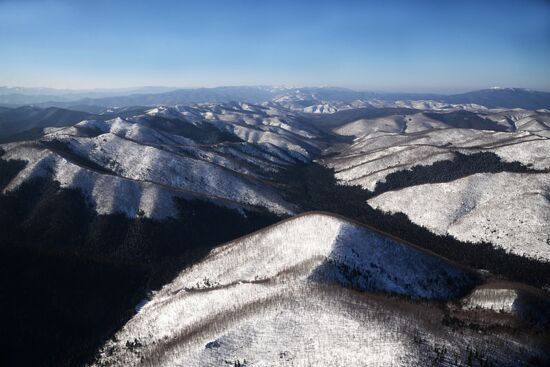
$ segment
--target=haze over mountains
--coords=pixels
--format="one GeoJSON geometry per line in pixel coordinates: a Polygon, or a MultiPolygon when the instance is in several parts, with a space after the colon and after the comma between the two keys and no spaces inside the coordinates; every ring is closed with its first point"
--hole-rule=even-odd
{"type": "Polygon", "coordinates": [[[79,90],[46,88],[16,87],[5,87],[0,87],[0,104],[31,104],[51,101],[64,102],[74,101],[82,99],[101,98],[120,96],[131,94],[159,93],[166,92],[176,89],[168,87],[146,87],[130,88],[108,89],[79,90]]]}
{"type": "MultiPolygon", "coordinates": [[[[11,295],[1,299],[7,311],[0,321],[11,336],[2,341],[9,351],[1,362],[28,365],[45,364],[109,366],[130,365],[203,365],[207,366],[320,365],[331,359],[335,365],[541,366],[549,363],[550,209],[550,94],[519,89],[492,89],[452,96],[374,93],[335,88],[228,87],[132,94],[48,102],[0,108],[0,220],[7,230],[0,232],[3,286],[11,295]],[[34,344],[41,353],[21,359],[24,348],[19,339],[34,344]]],[[[16,97],[4,90],[0,95],[1,102],[16,97]]]]}
{"type": "Polygon", "coordinates": [[[30,104],[46,107],[65,107],[69,108],[78,106],[98,107],[117,107],[184,104],[196,103],[237,101],[255,103],[288,98],[304,104],[314,101],[321,102],[339,102],[350,103],[357,100],[381,100],[385,101],[408,100],[427,100],[455,104],[479,104],[491,108],[518,108],[533,109],[550,108],[550,93],[517,88],[501,88],[497,87],[476,91],[449,95],[430,93],[401,93],[358,91],[344,88],[322,87],[298,87],[240,86],[238,87],[193,88],[182,89],[163,87],[149,87],[106,90],[77,91],[34,88],[0,87],[0,105],[19,105],[30,104]]]}

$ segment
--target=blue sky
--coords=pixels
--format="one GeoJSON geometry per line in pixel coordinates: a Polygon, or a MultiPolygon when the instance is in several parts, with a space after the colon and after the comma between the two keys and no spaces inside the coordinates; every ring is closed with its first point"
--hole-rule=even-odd
{"type": "Polygon", "coordinates": [[[207,0],[193,1],[112,1],[0,0],[0,85],[39,86],[70,88],[129,87],[147,85],[159,85],[187,87],[229,85],[331,85],[373,90],[450,92],[495,86],[509,86],[550,90],[550,2],[541,0],[495,1],[366,1],[207,0]]]}

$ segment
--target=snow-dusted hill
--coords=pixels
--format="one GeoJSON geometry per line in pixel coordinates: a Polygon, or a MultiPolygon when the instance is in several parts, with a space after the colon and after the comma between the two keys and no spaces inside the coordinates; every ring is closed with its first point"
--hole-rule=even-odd
{"type": "Polygon", "coordinates": [[[521,353],[540,355],[536,346],[506,333],[477,332],[466,329],[460,331],[440,325],[441,311],[433,304],[426,302],[421,306],[380,294],[364,293],[372,291],[432,299],[450,299],[457,297],[474,286],[478,275],[458,265],[342,218],[322,213],[311,213],[291,219],[232,242],[215,250],[204,260],[185,271],[156,294],[103,348],[94,366],[128,365],[163,366],[189,365],[212,366],[238,363],[249,366],[298,366],[325,365],[328,361],[337,366],[392,366],[431,365],[438,357],[442,365],[467,362],[470,347],[475,348],[482,359],[504,366],[515,366],[521,353]]]}
{"type": "Polygon", "coordinates": [[[389,174],[402,170],[406,170],[419,165],[429,165],[435,162],[452,159],[454,152],[469,154],[484,152],[491,152],[499,156],[504,162],[518,162],[527,166],[542,170],[550,168],[550,140],[527,131],[511,133],[496,132],[468,129],[436,129],[412,133],[396,133],[374,132],[358,137],[348,146],[340,150],[340,155],[325,161],[326,165],[335,169],[337,178],[346,183],[357,184],[373,191],[377,183],[384,180],[389,174]]]}
{"type": "Polygon", "coordinates": [[[411,115],[392,115],[385,117],[370,119],[361,119],[347,124],[336,129],[335,132],[340,135],[353,136],[360,136],[375,132],[381,132],[398,133],[407,132],[407,133],[433,129],[449,128],[449,126],[443,122],[436,120],[421,113],[415,113],[411,115]]]}
{"type": "Polygon", "coordinates": [[[407,214],[412,221],[438,234],[450,234],[463,241],[472,242],[489,242],[514,253],[539,259],[550,260],[548,243],[550,236],[550,206],[548,200],[550,176],[550,139],[546,136],[550,130],[546,124],[549,115],[544,111],[510,110],[490,110],[482,109],[476,118],[483,126],[492,120],[496,128],[508,131],[496,131],[452,127],[449,123],[471,119],[470,113],[455,115],[427,113],[408,115],[393,115],[379,118],[358,120],[335,129],[338,134],[355,136],[353,142],[334,150],[337,154],[320,162],[335,170],[336,178],[343,184],[358,185],[379,195],[369,200],[369,204],[386,212],[407,214]]]}
{"type": "Polygon", "coordinates": [[[292,214],[297,208],[285,200],[280,190],[274,186],[273,175],[291,165],[310,162],[328,151],[338,154],[319,162],[335,170],[337,179],[343,184],[355,184],[379,194],[382,187],[390,188],[400,173],[409,171],[416,167],[441,164],[427,175],[435,177],[424,182],[409,181],[399,192],[383,194],[370,203],[383,210],[408,213],[412,220],[438,233],[457,233],[458,238],[469,241],[488,241],[513,251],[546,258],[547,229],[543,224],[548,218],[547,181],[550,168],[550,115],[546,110],[504,109],[489,109],[473,105],[451,105],[433,101],[381,102],[384,107],[375,108],[373,102],[355,101],[332,111],[300,108],[298,113],[289,103],[321,101],[327,96],[314,89],[290,93],[283,89],[277,101],[257,105],[240,102],[166,106],[150,108],[113,109],[109,114],[117,113],[126,116],[110,119],[84,120],[72,126],[46,128],[38,141],[2,144],[3,159],[18,159],[29,163],[5,188],[5,192],[13,191],[32,177],[49,174],[64,187],[80,188],[99,214],[121,212],[131,217],[143,212],[147,217],[162,218],[175,214],[171,197],[200,198],[235,208],[258,207],[282,214],[292,214]],[[451,179],[443,179],[445,163],[455,161],[459,155],[476,157],[479,153],[492,153],[504,164],[518,164],[536,173],[522,176],[518,170],[507,174],[508,167],[484,170],[484,162],[477,161],[472,169],[451,179]],[[474,202],[480,196],[495,210],[470,210],[465,203],[474,202]],[[450,190],[456,194],[441,196],[438,207],[429,209],[433,192],[446,192],[450,190]],[[503,220],[521,217],[523,232],[507,236],[516,221],[503,220]],[[463,212],[468,214],[469,230],[462,229],[463,212]],[[482,174],[483,185],[470,174],[482,174]],[[323,117],[316,112],[332,112],[323,117]],[[410,197],[421,196],[411,204],[410,197]],[[416,185],[430,183],[425,189],[416,185]]]}
{"type": "Polygon", "coordinates": [[[190,198],[196,197],[232,207],[249,206],[264,208],[277,213],[291,214],[294,209],[292,204],[285,201],[269,182],[269,178],[273,173],[290,164],[309,161],[326,144],[320,140],[316,130],[302,124],[296,116],[272,108],[236,103],[219,105],[160,107],[148,110],[145,114],[104,121],[86,120],[70,127],[45,129],[45,135],[35,142],[23,142],[2,145],[5,160],[19,159],[27,162],[27,166],[5,188],[6,192],[14,190],[33,176],[51,174],[62,186],[81,189],[99,214],[121,212],[131,217],[142,211],[147,217],[162,218],[172,215],[175,210],[171,198],[175,196],[190,198]]]}
{"type": "Polygon", "coordinates": [[[446,105],[430,101],[401,101],[390,103],[385,102],[375,103],[371,102],[353,108],[361,107],[392,108],[407,112],[387,115],[380,118],[365,118],[350,122],[333,130],[338,134],[358,137],[376,131],[400,133],[404,132],[409,133],[434,129],[443,129],[454,128],[501,131],[529,131],[537,133],[547,134],[550,127],[550,114],[544,110],[535,111],[520,109],[490,109],[477,105],[446,105]]]}
{"type": "MultiPolygon", "coordinates": [[[[145,109],[114,110],[108,113],[128,114],[108,120],[84,120],[72,126],[47,128],[39,141],[2,144],[3,159],[19,159],[29,163],[3,190],[12,191],[34,176],[50,174],[65,187],[81,188],[99,214],[122,212],[132,217],[142,212],[148,217],[163,218],[175,213],[171,197],[201,198],[231,207],[261,207],[277,213],[291,214],[296,210],[273,185],[273,175],[288,166],[312,161],[328,150],[339,154],[319,162],[335,170],[337,179],[344,184],[356,184],[372,191],[395,179],[395,174],[423,166],[455,160],[458,154],[469,156],[481,153],[493,153],[504,163],[518,163],[539,173],[518,180],[516,173],[496,175],[483,170],[483,165],[452,180],[427,181],[437,186],[422,191],[413,180],[409,188],[374,199],[371,203],[382,209],[410,214],[412,220],[439,233],[454,233],[453,227],[460,226],[453,215],[433,219],[435,210],[426,211],[432,189],[436,191],[459,187],[457,197],[446,196],[437,214],[463,212],[463,195],[468,196],[476,180],[466,177],[479,172],[490,185],[475,185],[475,191],[505,212],[502,218],[515,217],[519,208],[523,218],[529,206],[533,218],[524,220],[525,234],[504,238],[502,232],[512,224],[493,221],[483,228],[478,224],[466,232],[459,229],[461,239],[490,241],[510,250],[513,241],[521,239],[524,243],[513,243],[515,249],[532,247],[531,255],[545,250],[546,233],[535,223],[543,223],[548,216],[545,196],[548,189],[544,172],[550,171],[550,115],[546,110],[533,111],[521,109],[488,109],[473,105],[462,106],[430,101],[384,102],[386,107],[377,108],[360,101],[349,102],[344,113],[335,111],[328,116],[320,116],[314,108],[308,113],[292,111],[281,105],[313,100],[320,101],[327,97],[317,90],[295,91],[292,95],[282,89],[280,99],[260,105],[239,102],[192,105],[161,106],[145,109]],[[422,194],[411,209],[406,203],[408,196],[422,194]],[[342,139],[354,138],[352,142],[343,144],[342,139]],[[347,136],[339,140],[330,134],[334,134],[347,136]],[[511,205],[517,198],[528,198],[511,205]],[[495,195],[495,186],[503,192],[495,195]],[[504,189],[515,184],[512,190],[504,189]]],[[[468,210],[472,223],[493,216],[485,209],[483,218],[478,218],[476,210],[468,210]]],[[[446,172],[434,172],[430,175],[441,176],[446,172]]]]}
{"type": "Polygon", "coordinates": [[[222,288],[241,282],[248,283],[260,283],[293,272],[298,278],[328,281],[336,281],[349,287],[401,294],[417,298],[446,299],[458,295],[474,281],[475,276],[461,267],[371,230],[333,215],[312,213],[298,216],[255,234],[214,250],[206,260],[181,275],[171,284],[175,287],[199,289],[203,290],[211,287],[222,288]],[[232,266],[237,261],[240,266],[232,266]]]}
{"type": "Polygon", "coordinates": [[[543,260],[550,261],[550,203],[547,197],[549,188],[550,173],[534,174],[504,173],[480,173],[450,182],[419,185],[395,191],[389,191],[369,200],[369,204],[384,211],[405,213],[414,222],[440,234],[448,233],[460,240],[468,242],[490,242],[513,253],[543,260]]]}

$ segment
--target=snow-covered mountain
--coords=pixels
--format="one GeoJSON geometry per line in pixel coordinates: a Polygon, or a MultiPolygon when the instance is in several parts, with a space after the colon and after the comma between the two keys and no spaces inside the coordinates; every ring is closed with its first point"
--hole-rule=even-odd
{"type": "MultiPolygon", "coordinates": [[[[92,120],[85,120],[71,126],[45,129],[38,140],[2,144],[3,159],[26,161],[26,167],[5,186],[4,192],[11,192],[33,177],[51,174],[65,188],[80,188],[98,213],[107,214],[119,212],[134,217],[139,214],[159,219],[174,215],[173,197],[199,198],[234,208],[247,207],[263,208],[276,213],[291,214],[297,210],[274,185],[274,175],[289,166],[311,162],[329,151],[332,156],[318,161],[335,170],[336,178],[345,184],[358,185],[377,194],[368,203],[384,211],[406,213],[412,221],[441,234],[449,233],[464,241],[486,241],[522,255],[547,258],[548,208],[547,196],[550,167],[550,114],[546,111],[491,109],[468,106],[418,105],[351,108],[320,116],[317,111],[302,112],[280,106],[288,96],[275,103],[258,104],[238,103],[162,106],[151,108],[109,109],[92,120]],[[440,192],[437,208],[432,205],[432,192],[440,192]],[[345,136],[346,144],[337,139],[345,136]]],[[[293,94],[294,99],[310,95],[310,91],[293,94]]],[[[41,113],[41,109],[33,109],[33,116],[41,113]]]]}
{"type": "Polygon", "coordinates": [[[450,234],[460,240],[468,242],[490,242],[513,253],[546,261],[550,261],[550,250],[548,244],[548,235],[550,231],[550,203],[546,197],[550,178],[550,173],[533,174],[500,172],[502,173],[480,173],[444,183],[424,184],[384,193],[370,200],[371,206],[390,212],[403,212],[414,222],[439,234],[450,234]]]}
{"type": "Polygon", "coordinates": [[[239,364],[244,365],[317,365],[327,360],[328,353],[336,356],[336,365],[384,364],[389,365],[466,365],[478,357],[478,364],[517,365],[519,361],[547,361],[544,344],[548,322],[545,291],[505,282],[497,277],[542,288],[550,284],[549,251],[550,113],[547,109],[489,108],[472,103],[456,104],[430,99],[355,99],[337,100],[338,89],[262,89],[279,99],[260,103],[236,102],[95,108],[87,112],[32,107],[0,109],[0,115],[20,117],[5,122],[12,130],[0,148],[0,222],[6,226],[0,234],[4,279],[18,278],[22,271],[29,280],[21,290],[5,283],[10,293],[9,350],[21,348],[15,341],[24,338],[52,352],[52,361],[87,361],[104,344],[98,364],[176,365],[185,360],[197,365],[239,364]],[[217,245],[307,210],[328,210],[383,229],[383,233],[337,216],[317,213],[300,216],[215,250],[217,245]],[[105,342],[149,289],[156,289],[167,284],[110,342],[105,342]],[[38,296],[46,317],[16,303],[21,298],[29,308],[38,296]],[[91,307],[82,295],[82,283],[95,295],[91,307]],[[85,332],[57,325],[78,323],[85,332]]]}
{"type": "MultiPolygon", "coordinates": [[[[183,364],[206,366],[219,366],[225,363],[249,366],[298,366],[325,365],[328,361],[337,366],[382,365],[432,365],[436,360],[438,365],[466,365],[472,358],[472,349],[482,362],[502,366],[527,365],[527,357],[547,361],[549,356],[536,346],[539,341],[535,335],[522,339],[504,330],[499,332],[472,330],[447,324],[443,313],[431,299],[446,300],[458,299],[474,288],[479,276],[470,270],[372,229],[327,213],[308,213],[275,225],[217,248],[204,260],[179,274],[175,280],[165,286],[140,308],[138,312],[101,350],[94,366],[175,366],[183,364]],[[428,299],[421,304],[412,303],[394,295],[428,299]]],[[[460,322],[476,322],[476,311],[468,311],[477,300],[484,299],[479,288],[465,299],[460,322]]]]}
{"type": "Polygon", "coordinates": [[[405,213],[414,222],[440,234],[450,234],[463,241],[472,242],[489,242],[517,254],[550,260],[547,243],[550,231],[550,207],[547,199],[550,179],[550,141],[547,136],[549,130],[546,124],[549,115],[544,111],[510,110],[482,110],[477,113],[426,112],[358,120],[334,129],[334,133],[356,137],[352,143],[338,148],[338,154],[322,161],[335,170],[336,176],[342,183],[361,186],[379,195],[368,201],[371,206],[392,213],[405,213]],[[454,128],[463,125],[463,120],[468,122],[467,128],[454,128]]]}
{"type": "Polygon", "coordinates": [[[51,173],[61,186],[81,189],[91,202],[98,213],[105,214],[120,212],[132,217],[140,213],[152,218],[163,218],[174,213],[171,196],[204,198],[225,205],[262,207],[277,213],[293,213],[293,205],[285,201],[269,182],[270,175],[289,164],[309,161],[324,145],[317,130],[303,124],[293,114],[283,115],[276,109],[244,104],[161,107],[153,108],[140,115],[124,118],[119,117],[106,121],[86,120],[65,128],[49,128],[38,141],[13,143],[2,146],[5,160],[24,160],[28,165],[5,187],[5,193],[16,189],[24,182],[35,176],[51,173]]]}

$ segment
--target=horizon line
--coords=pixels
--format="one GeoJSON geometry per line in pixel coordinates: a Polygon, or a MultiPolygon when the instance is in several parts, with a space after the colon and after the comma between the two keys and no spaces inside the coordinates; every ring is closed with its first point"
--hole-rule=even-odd
{"type": "MultiPolygon", "coordinates": [[[[208,89],[231,88],[270,88],[291,89],[326,88],[343,89],[356,92],[365,92],[385,94],[420,94],[449,95],[488,90],[522,90],[536,92],[550,92],[550,88],[545,88],[537,89],[521,87],[513,87],[489,86],[485,87],[457,88],[457,91],[451,92],[435,92],[428,89],[423,89],[423,91],[410,91],[417,88],[403,89],[358,88],[326,84],[313,85],[267,84],[235,84],[208,86],[171,86],[159,84],[160,85],[143,85],[120,87],[71,88],[61,87],[32,86],[10,85],[0,85],[0,88],[11,89],[29,89],[46,90],[64,92],[81,92],[118,91],[122,92],[149,88],[151,89],[158,88],[167,90],[156,92],[146,92],[142,94],[158,94],[167,93],[178,90],[208,89]]],[[[442,88],[445,89],[453,89],[451,88],[442,88]]]]}

